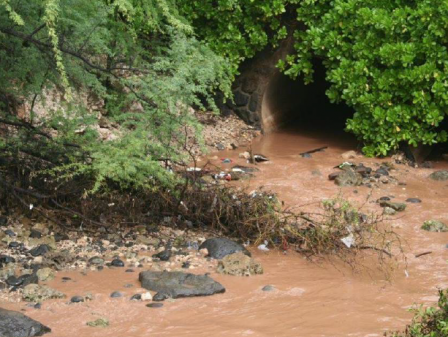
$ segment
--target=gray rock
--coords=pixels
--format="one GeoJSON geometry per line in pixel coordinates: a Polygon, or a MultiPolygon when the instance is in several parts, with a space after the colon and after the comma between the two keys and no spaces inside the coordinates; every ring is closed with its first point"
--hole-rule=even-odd
{"type": "Polygon", "coordinates": [[[263,274],[263,269],[261,265],[252,258],[246,255],[242,252],[238,252],[233,254],[225,256],[222,260],[219,261],[217,269],[218,273],[237,276],[249,276],[259,274],[263,274]]]}
{"type": "Polygon", "coordinates": [[[440,221],[434,220],[428,220],[427,222],[426,220],[421,228],[424,230],[431,232],[448,232],[448,225],[440,221]]]}
{"type": "Polygon", "coordinates": [[[115,291],[111,293],[110,297],[113,298],[118,298],[123,296],[123,295],[122,293],[118,291],[115,291]]]}
{"type": "Polygon", "coordinates": [[[441,171],[432,172],[434,173],[430,174],[429,178],[433,180],[440,181],[447,181],[448,179],[448,170],[439,170],[441,171]]]}
{"type": "Polygon", "coordinates": [[[217,259],[221,259],[228,255],[241,251],[246,255],[251,256],[245,247],[233,241],[226,238],[213,238],[205,240],[200,246],[199,249],[204,249],[205,247],[208,251],[208,256],[217,259]]]}
{"type": "Polygon", "coordinates": [[[188,273],[178,272],[169,272],[165,271],[161,272],[153,271],[148,271],[139,273],[139,279],[143,288],[163,294],[171,298],[177,298],[199,296],[209,296],[218,293],[224,293],[225,289],[222,285],[206,275],[196,275],[188,273]]]}
{"type": "Polygon", "coordinates": [[[343,171],[339,173],[335,179],[336,186],[337,185],[342,187],[349,186],[358,186],[362,184],[362,176],[351,168],[349,167],[345,167],[343,171]]]}
{"type": "Polygon", "coordinates": [[[384,200],[380,201],[380,207],[386,207],[391,208],[396,211],[399,212],[403,211],[406,209],[407,205],[404,203],[394,202],[384,200]]]}
{"type": "Polygon", "coordinates": [[[276,289],[271,285],[267,285],[263,287],[262,290],[263,291],[273,291],[276,289]]]}
{"type": "Polygon", "coordinates": [[[51,332],[51,329],[32,319],[26,316],[19,312],[16,312],[0,308],[0,337],[20,337],[41,336],[46,333],[51,332]]]}
{"type": "Polygon", "coordinates": [[[39,303],[48,299],[52,299],[65,298],[64,294],[56,290],[46,286],[42,286],[35,284],[30,284],[24,287],[22,296],[25,301],[34,302],[39,302],[39,303]]]}
{"type": "Polygon", "coordinates": [[[84,302],[85,298],[84,300],[84,297],[80,296],[73,296],[70,301],[72,302],[70,303],[77,303],[84,302]]]}
{"type": "Polygon", "coordinates": [[[170,249],[166,249],[161,252],[157,253],[151,256],[160,259],[160,261],[169,261],[169,260],[171,257],[172,253],[170,249]]]}

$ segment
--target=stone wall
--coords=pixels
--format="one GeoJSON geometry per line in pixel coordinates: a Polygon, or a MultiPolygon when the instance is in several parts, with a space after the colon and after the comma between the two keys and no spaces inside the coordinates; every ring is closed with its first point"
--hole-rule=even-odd
{"type": "Polygon", "coordinates": [[[238,116],[248,124],[256,126],[265,130],[271,127],[267,117],[263,113],[263,100],[269,83],[280,71],[275,67],[279,60],[284,58],[293,49],[293,38],[286,38],[277,49],[267,49],[261,52],[255,57],[243,63],[240,69],[240,74],[237,78],[233,86],[234,100],[232,103],[229,99],[226,103],[221,103],[219,107],[223,114],[227,115],[233,111],[238,116]]]}

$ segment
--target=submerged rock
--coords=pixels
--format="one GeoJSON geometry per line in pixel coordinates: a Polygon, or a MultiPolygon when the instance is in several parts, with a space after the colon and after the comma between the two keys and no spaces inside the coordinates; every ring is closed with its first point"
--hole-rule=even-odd
{"type": "Polygon", "coordinates": [[[448,225],[440,221],[434,220],[428,220],[427,222],[426,220],[421,228],[424,230],[431,232],[448,232],[448,225]]]}
{"type": "Polygon", "coordinates": [[[102,328],[109,326],[109,322],[108,319],[104,318],[98,318],[97,320],[88,322],[87,321],[86,325],[92,327],[104,327],[102,328]]]}
{"type": "Polygon", "coordinates": [[[246,255],[251,256],[245,247],[229,239],[225,238],[213,238],[205,240],[200,246],[199,249],[207,249],[208,253],[208,256],[217,259],[221,259],[228,255],[238,252],[242,252],[246,255]]]}
{"type": "MultiPolygon", "coordinates": [[[[161,272],[153,271],[147,271],[139,273],[139,279],[143,288],[157,292],[165,297],[176,298],[199,296],[209,296],[218,293],[224,293],[225,289],[222,285],[206,275],[196,275],[188,273],[178,272],[169,272],[165,271],[161,272]]],[[[154,296],[154,300],[156,300],[156,296],[154,296]]]]}
{"type": "Polygon", "coordinates": [[[22,337],[41,336],[46,333],[51,332],[51,329],[32,319],[26,316],[19,312],[16,312],[0,308],[0,337],[22,337]]]}
{"type": "Polygon", "coordinates": [[[405,203],[393,202],[385,200],[381,200],[380,202],[380,206],[382,207],[386,207],[391,208],[396,211],[399,212],[403,211],[405,210],[407,206],[405,203]]]}
{"type": "Polygon", "coordinates": [[[56,299],[65,298],[64,294],[56,290],[46,286],[42,286],[35,284],[30,284],[24,287],[22,296],[25,301],[34,302],[40,302],[44,301],[48,299],[56,299]]]}
{"type": "Polygon", "coordinates": [[[259,274],[263,274],[263,269],[260,263],[257,262],[252,258],[246,255],[242,252],[239,252],[226,256],[218,263],[217,272],[223,274],[239,276],[249,276],[259,274]]]}
{"type": "Polygon", "coordinates": [[[441,181],[447,181],[448,179],[448,170],[441,170],[439,171],[434,172],[428,177],[431,178],[432,180],[441,181]]]}

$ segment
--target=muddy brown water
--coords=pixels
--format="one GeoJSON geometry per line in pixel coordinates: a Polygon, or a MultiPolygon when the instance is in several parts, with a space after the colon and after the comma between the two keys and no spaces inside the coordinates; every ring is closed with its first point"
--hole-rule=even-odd
{"type": "MultiPolygon", "coordinates": [[[[401,264],[390,281],[386,281],[381,273],[354,273],[344,266],[328,263],[314,264],[291,252],[285,255],[278,251],[262,252],[252,249],[255,258],[261,262],[265,271],[263,275],[246,278],[223,276],[205,268],[194,272],[211,271],[211,276],[226,287],[226,293],[209,297],[182,299],[164,302],[163,308],[147,308],[143,302],[130,302],[128,298],[139,290],[138,273],[125,273],[124,269],[106,270],[99,272],[88,272],[86,277],[79,272],[61,272],[49,285],[67,294],[68,298],[90,291],[94,294],[94,301],[72,305],[63,300],[45,302],[40,310],[29,308],[23,303],[3,305],[10,309],[25,310],[26,314],[51,327],[53,331],[49,336],[58,337],[81,336],[85,337],[104,336],[284,336],[330,337],[345,336],[382,336],[384,331],[404,328],[412,316],[407,310],[415,303],[435,304],[437,297],[437,288],[448,288],[448,233],[429,233],[419,230],[422,222],[429,219],[448,221],[448,182],[432,182],[426,177],[434,170],[448,167],[448,161],[435,162],[434,169],[417,169],[401,166],[394,175],[407,186],[388,184],[373,192],[371,200],[392,194],[398,202],[414,196],[423,200],[422,204],[409,204],[407,210],[391,222],[405,241],[407,267],[401,264]],[[108,328],[89,328],[85,323],[99,317],[107,317],[111,323],[108,328]],[[113,299],[108,295],[117,289],[127,295],[123,298],[113,299]],[[267,284],[273,285],[276,290],[268,293],[261,290],[267,284]],[[62,276],[70,276],[73,282],[61,283],[62,276]],[[433,252],[417,259],[414,255],[427,251],[433,252]],[[124,288],[127,283],[133,284],[134,288],[124,288]]],[[[296,207],[340,194],[356,203],[363,204],[370,190],[366,187],[346,188],[340,189],[326,178],[334,166],[342,162],[341,153],[355,148],[356,143],[348,137],[337,134],[309,132],[279,132],[264,136],[253,144],[254,151],[268,156],[272,161],[257,165],[260,170],[252,180],[237,183],[250,189],[261,186],[278,193],[287,206],[296,207]],[[330,146],[326,151],[313,154],[311,158],[302,158],[298,153],[323,146],[330,146]]],[[[241,150],[218,153],[220,158],[229,157],[237,164],[246,164],[237,156],[241,150]]],[[[360,158],[356,160],[373,166],[386,160],[360,158]]],[[[379,211],[378,205],[368,202],[366,208],[379,211]]]]}

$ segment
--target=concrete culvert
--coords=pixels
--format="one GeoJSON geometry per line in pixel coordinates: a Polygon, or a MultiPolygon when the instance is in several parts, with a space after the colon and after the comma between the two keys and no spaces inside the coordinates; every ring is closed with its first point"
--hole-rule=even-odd
{"type": "Polygon", "coordinates": [[[325,79],[325,69],[320,60],[314,60],[314,71],[313,82],[307,85],[301,76],[295,80],[277,71],[271,78],[266,87],[262,102],[261,113],[262,125],[265,132],[291,127],[310,130],[335,129],[344,130],[346,120],[353,115],[353,110],[345,104],[332,104],[326,95],[326,92],[330,85],[325,79]]]}

